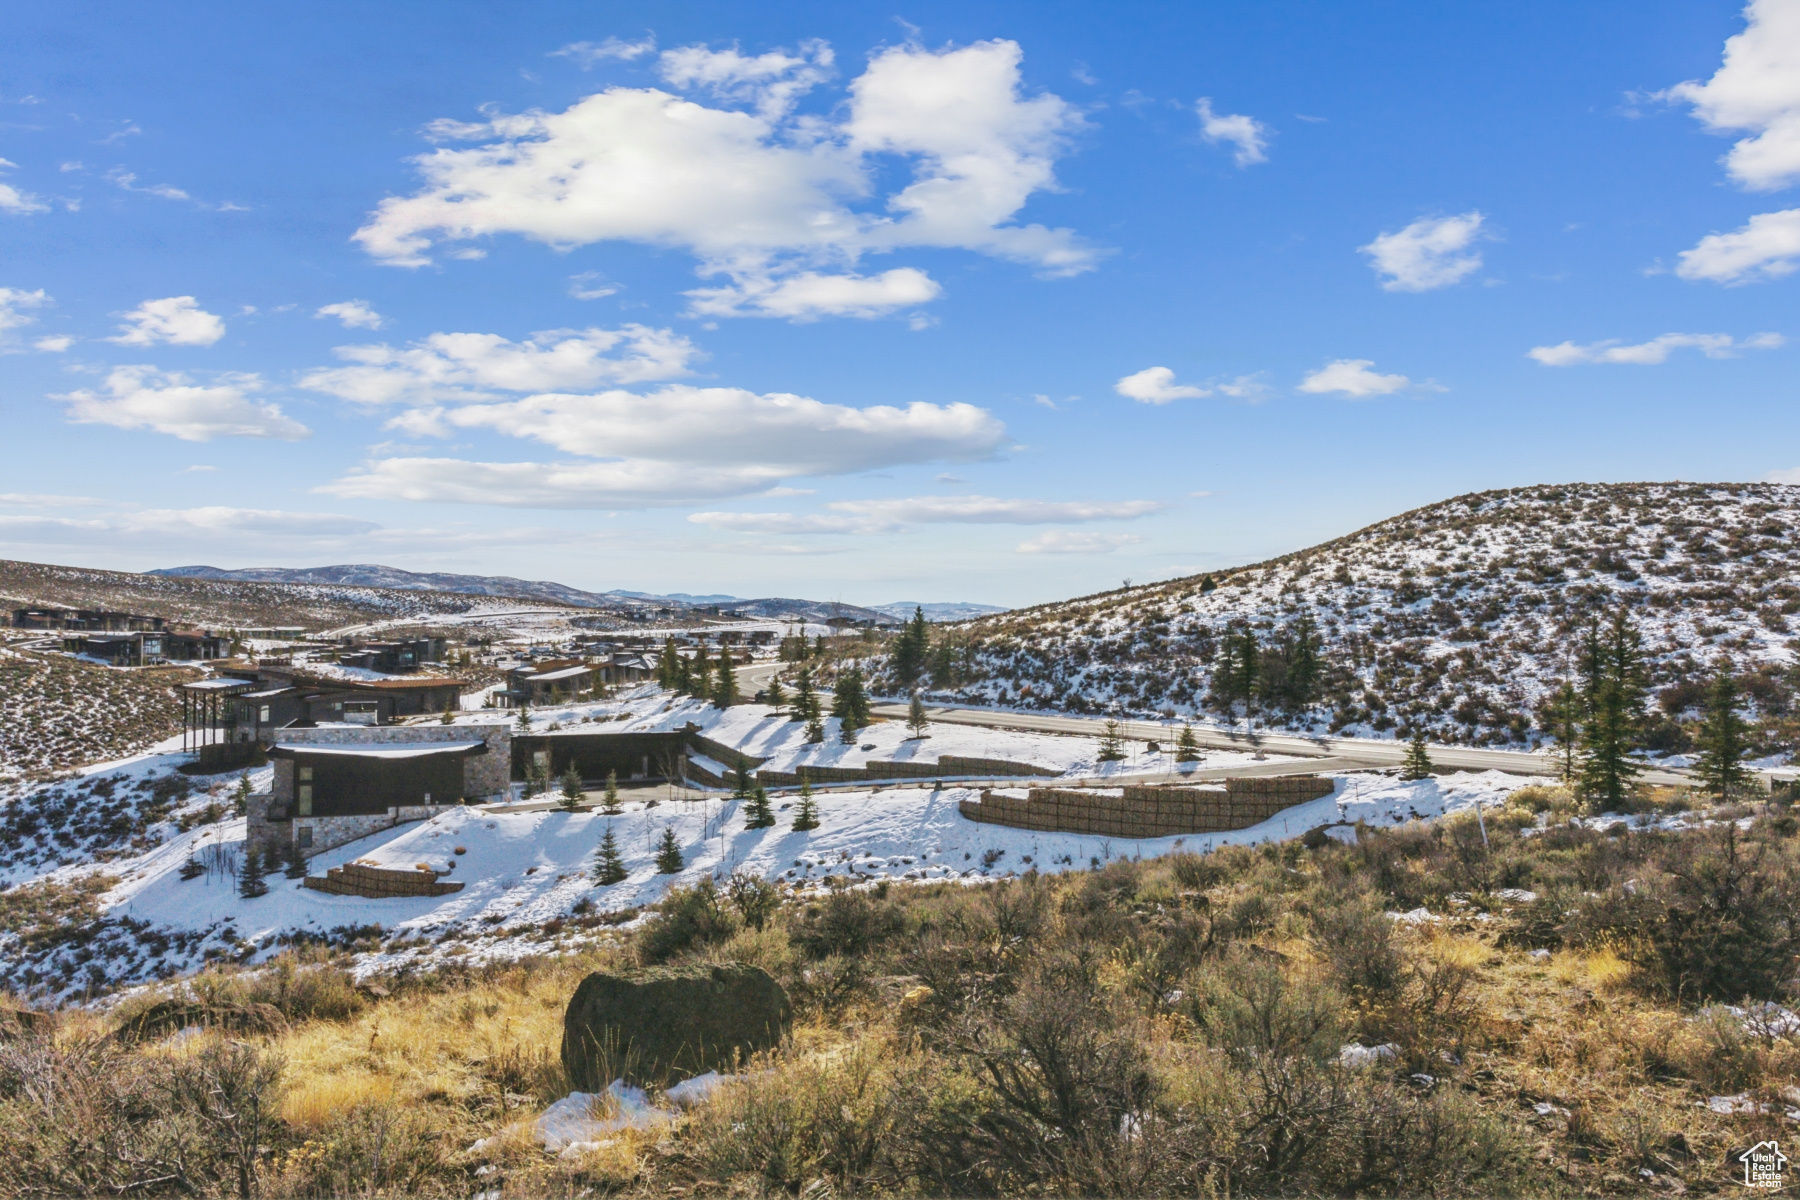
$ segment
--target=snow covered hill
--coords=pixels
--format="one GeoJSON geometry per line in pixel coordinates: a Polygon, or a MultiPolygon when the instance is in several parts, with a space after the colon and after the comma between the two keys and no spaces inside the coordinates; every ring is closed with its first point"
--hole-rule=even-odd
{"type": "Polygon", "coordinates": [[[468,612],[480,599],[469,595],[385,588],[353,584],[305,584],[177,577],[0,560],[0,602],[10,606],[47,605],[139,612],[215,628],[279,625],[335,626],[381,618],[420,617],[468,612]]]}
{"type": "MultiPolygon", "coordinates": [[[[237,893],[245,821],[230,814],[238,776],[189,777],[175,770],[182,760],[167,743],[156,752],[49,783],[0,788],[0,987],[34,999],[69,999],[190,972],[210,960],[259,961],[291,945],[313,942],[356,948],[360,973],[481,963],[575,949],[661,899],[671,887],[745,870],[794,888],[900,881],[979,883],[1033,871],[1078,870],[1113,859],[1286,839],[1345,821],[1387,826],[1479,805],[1492,808],[1525,779],[1488,772],[1407,782],[1379,774],[1342,775],[1334,794],[1298,805],[1244,831],[1137,840],[1035,832],[969,821],[957,809],[976,789],[925,784],[834,789],[818,794],[819,828],[793,830],[795,796],[777,795],[775,827],[748,829],[744,803],[719,790],[702,799],[660,800],[661,789],[627,792],[622,814],[473,806],[405,824],[314,856],[312,874],[358,859],[397,867],[424,863],[466,886],[446,896],[371,900],[307,889],[278,873],[268,878],[269,894],[247,900],[237,893]],[[612,829],[629,878],[604,887],[591,879],[598,842],[612,829]],[[659,874],[654,856],[665,828],[673,830],[685,864],[677,873],[659,874]]],[[[801,726],[759,704],[720,709],[644,686],[608,701],[539,709],[536,714],[550,732],[599,722],[619,731],[700,727],[707,736],[790,768],[799,761],[852,766],[873,759],[951,753],[1037,762],[1075,775],[1172,765],[1144,755],[1127,764],[1096,764],[1096,739],[943,725],[919,743],[898,722],[880,722],[846,746],[831,732],[823,746],[804,743],[801,726]]],[[[1246,753],[1209,752],[1207,767],[1236,766],[1246,753]]],[[[269,786],[270,767],[246,773],[252,790],[269,786]]],[[[469,712],[462,720],[478,724],[492,715],[469,712]]]]}
{"type": "Polygon", "coordinates": [[[1188,715],[1208,707],[1225,631],[1240,623],[1255,630],[1264,649],[1265,713],[1280,724],[1379,736],[1416,724],[1438,741],[1499,745],[1539,741],[1537,705],[1568,671],[1577,632],[1590,617],[1626,604],[1643,636],[1660,713],[1649,733],[1654,747],[1678,751],[1684,734],[1668,719],[1694,707],[1705,672],[1723,655],[1741,672],[1762,723],[1763,753],[1792,745],[1796,655],[1789,622],[1800,608],[1800,487],[1777,484],[1669,484],[1539,486],[1467,495],[1403,514],[1325,544],[1240,569],[1129,588],[982,619],[954,630],[928,681],[932,697],[1029,709],[1188,715]],[[1315,621],[1325,655],[1316,701],[1305,707],[1283,702],[1279,685],[1303,614],[1315,621]]]}

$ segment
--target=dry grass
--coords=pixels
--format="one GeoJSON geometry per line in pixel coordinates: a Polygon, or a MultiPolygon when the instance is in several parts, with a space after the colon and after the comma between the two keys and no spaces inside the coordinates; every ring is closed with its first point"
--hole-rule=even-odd
{"type": "MultiPolygon", "coordinates": [[[[1730,1151],[1760,1136],[1792,1136],[1780,1114],[1710,1112],[1707,1097],[1742,1093],[1769,1102],[1800,1082],[1800,1041],[1754,1034],[1718,1007],[1680,1006],[1612,925],[1574,922],[1553,954],[1533,955],[1519,914],[1448,902],[1455,872],[1482,871],[1489,884],[1557,889],[1555,905],[1601,904],[1673,841],[1495,831],[1494,862],[1468,864],[1466,838],[1450,827],[1377,835],[1358,848],[1273,847],[966,888],[932,886],[789,900],[760,932],[730,920],[654,941],[659,958],[758,963],[788,985],[800,1015],[789,1041],[669,1126],[611,1134],[576,1153],[548,1156],[531,1133],[536,1115],[569,1090],[558,1061],[564,1006],[586,972],[632,965],[637,949],[625,938],[593,952],[464,974],[402,980],[379,1002],[345,994],[345,979],[319,962],[197,980],[188,998],[228,1014],[262,1003],[286,1015],[284,1028],[147,1042],[122,1063],[187,1062],[241,1037],[284,1065],[263,1185],[267,1196],[395,1194],[536,1196],[714,1194],[1322,1194],[1559,1195],[1722,1190],[1730,1151]],[[1345,1071],[1337,1053],[1345,1042],[1398,1047],[1393,1063],[1345,1071]],[[1429,898],[1441,919],[1412,927],[1380,916],[1429,898]]],[[[57,1036],[73,1048],[156,1006],[150,998],[107,1018],[70,1013],[57,1036]]]]}

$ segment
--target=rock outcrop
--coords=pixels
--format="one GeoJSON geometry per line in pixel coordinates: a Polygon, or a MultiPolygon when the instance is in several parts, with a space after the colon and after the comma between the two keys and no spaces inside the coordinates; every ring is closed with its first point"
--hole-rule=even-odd
{"type": "Polygon", "coordinates": [[[783,987],[761,968],[734,964],[658,970],[630,976],[595,973],[582,980],[566,1011],[562,1058],[572,1088],[599,1093],[617,1078],[638,1085],[662,1085],[713,1070],[730,1070],[739,1059],[779,1044],[791,1021],[791,1006],[783,987]]]}

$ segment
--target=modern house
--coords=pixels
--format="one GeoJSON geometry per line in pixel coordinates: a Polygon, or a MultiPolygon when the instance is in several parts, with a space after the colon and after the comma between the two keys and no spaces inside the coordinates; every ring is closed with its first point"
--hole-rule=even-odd
{"type": "Polygon", "coordinates": [[[103,660],[113,666],[143,666],[172,662],[209,661],[226,657],[230,646],[230,639],[204,630],[182,629],[154,631],[65,633],[61,647],[67,652],[103,660]]]}
{"type": "Polygon", "coordinates": [[[60,631],[122,632],[161,631],[169,628],[166,619],[147,615],[104,610],[67,609],[54,607],[27,607],[12,610],[11,622],[14,628],[60,631]]]}
{"type": "Polygon", "coordinates": [[[416,671],[424,664],[441,662],[446,652],[446,639],[439,637],[427,637],[398,641],[386,641],[361,643],[340,652],[338,658],[339,664],[390,674],[404,674],[416,671]]]}
{"type": "Polygon", "coordinates": [[[297,848],[306,855],[339,846],[406,821],[427,819],[447,807],[490,800],[508,795],[512,755],[507,724],[290,728],[278,732],[268,754],[274,765],[272,790],[249,798],[246,838],[251,847],[297,848]]]}
{"type": "Polygon", "coordinates": [[[222,668],[218,677],[182,686],[184,748],[199,753],[202,765],[222,769],[250,759],[288,730],[329,725],[389,726],[402,718],[440,713],[456,705],[466,684],[462,679],[436,675],[419,675],[406,678],[345,678],[309,671],[303,666],[230,666],[222,668]]]}

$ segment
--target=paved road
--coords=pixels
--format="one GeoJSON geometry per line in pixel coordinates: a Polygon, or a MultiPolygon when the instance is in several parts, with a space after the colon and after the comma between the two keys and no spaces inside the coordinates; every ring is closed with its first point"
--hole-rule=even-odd
{"type": "MultiPolygon", "coordinates": [[[[1195,736],[1203,748],[1248,750],[1259,749],[1266,753],[1332,760],[1333,766],[1317,765],[1315,769],[1347,769],[1357,767],[1390,767],[1400,765],[1408,748],[1403,742],[1256,731],[1254,735],[1195,725],[1195,736]]],[[[1095,737],[1103,731],[1105,719],[928,706],[930,719],[941,722],[1095,737]]],[[[1525,775],[1557,776],[1561,772],[1554,758],[1544,753],[1437,745],[1428,746],[1434,765],[1474,771],[1496,770],[1525,775]]],[[[1173,745],[1180,727],[1172,722],[1119,721],[1120,731],[1125,738],[1173,745]]],[[[1692,783],[1686,772],[1654,769],[1639,776],[1646,783],[1682,786],[1692,783]]],[[[876,715],[905,718],[908,706],[894,702],[874,705],[876,715]]]]}

